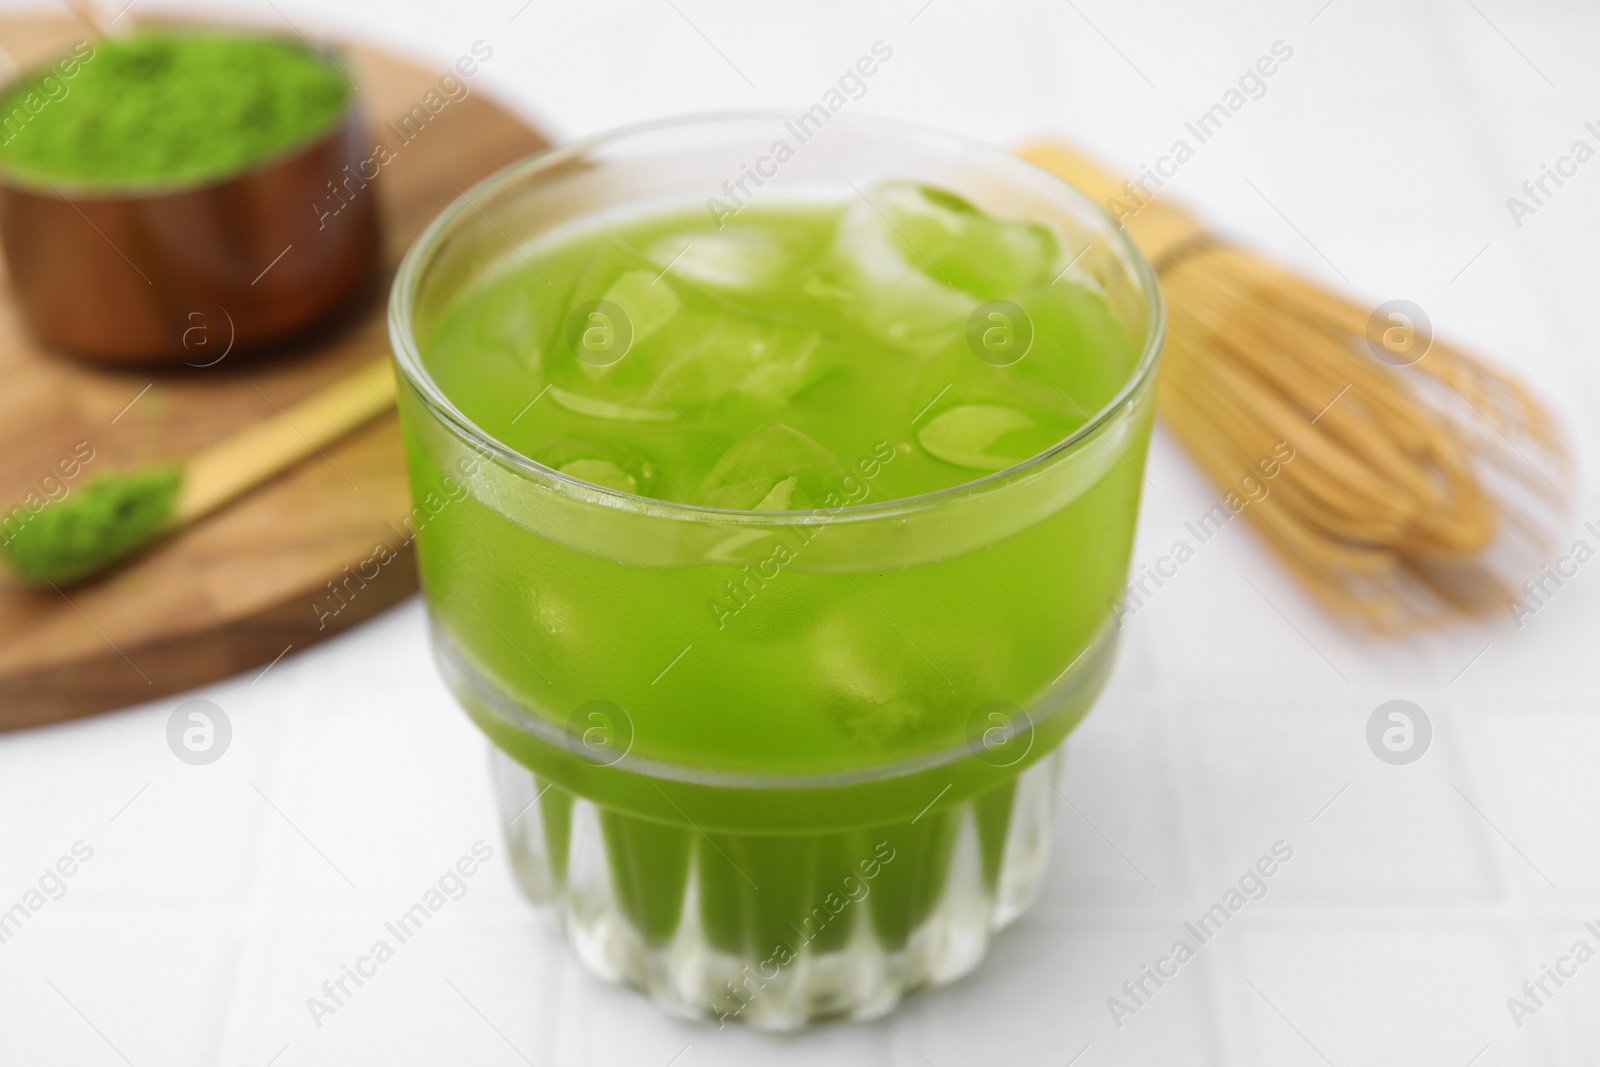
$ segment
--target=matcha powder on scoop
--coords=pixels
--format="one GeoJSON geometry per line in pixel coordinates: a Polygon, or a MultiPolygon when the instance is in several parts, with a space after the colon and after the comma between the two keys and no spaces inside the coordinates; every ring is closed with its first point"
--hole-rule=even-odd
{"type": "Polygon", "coordinates": [[[9,569],[22,579],[37,584],[65,584],[93,575],[141,548],[163,532],[171,518],[183,479],[183,469],[172,464],[135,471],[101,476],[72,495],[47,505],[0,545],[0,553],[9,569]]]}
{"type": "Polygon", "coordinates": [[[0,166],[16,175],[85,187],[191,183],[230,176],[309,142],[333,127],[348,105],[353,88],[343,72],[311,48],[273,37],[198,31],[142,31],[124,39],[98,41],[70,78],[55,68],[20,82],[0,102],[0,119],[20,113],[28,118],[0,135],[0,166]]]}
{"type": "Polygon", "coordinates": [[[374,360],[264,420],[246,426],[181,463],[165,462],[102,475],[79,490],[34,511],[25,521],[0,523],[0,564],[24,580],[39,584],[77,582],[112,566],[161,537],[185,527],[233,501],[393,408],[396,384],[388,356],[374,360]]]}

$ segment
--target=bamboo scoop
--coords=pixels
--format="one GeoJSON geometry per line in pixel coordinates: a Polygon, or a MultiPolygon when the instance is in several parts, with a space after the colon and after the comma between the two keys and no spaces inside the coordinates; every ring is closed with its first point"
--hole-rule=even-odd
{"type": "Polygon", "coordinates": [[[388,358],[377,360],[283,411],[225,439],[181,465],[161,464],[101,476],[70,496],[48,504],[0,546],[0,555],[17,576],[38,584],[64,584],[88,578],[131,555],[159,537],[190,525],[392,408],[395,397],[394,376],[388,358]]]}
{"type": "Polygon", "coordinates": [[[1435,338],[1402,335],[1399,341],[1424,347],[1422,356],[1378,354],[1372,343],[1374,313],[1220,239],[1195,218],[1157,194],[1153,199],[1058,141],[1025,146],[1021,156],[1054,172],[1105,205],[1158,270],[1168,303],[1169,327],[1157,408],[1194,458],[1224,490],[1234,490],[1282,440],[1297,452],[1270,483],[1270,495],[1244,509],[1259,532],[1311,594],[1332,611],[1379,631],[1396,632],[1505,609],[1514,576],[1531,572],[1569,498],[1570,463],[1560,431],[1540,402],[1513,377],[1470,353],[1435,338]]]}

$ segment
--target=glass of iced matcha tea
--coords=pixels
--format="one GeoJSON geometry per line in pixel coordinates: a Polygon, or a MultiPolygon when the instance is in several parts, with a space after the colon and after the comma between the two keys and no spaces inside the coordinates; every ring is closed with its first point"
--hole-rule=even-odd
{"type": "Polygon", "coordinates": [[[417,550],[439,664],[454,695],[487,735],[512,866],[527,895],[556,915],[577,954],[598,974],[635,985],[678,1013],[781,1030],[823,1017],[875,1018],[912,988],[950,982],[976,967],[994,933],[1025,910],[1041,890],[1064,737],[1087,711],[1114,662],[1114,601],[1128,569],[1164,319],[1152,271],[1096,208],[1060,181],[997,149],[905,125],[836,116],[819,129],[763,114],[699,118],[632,128],[534,157],[487,180],[444,211],[407,255],[390,306],[417,550]]]}

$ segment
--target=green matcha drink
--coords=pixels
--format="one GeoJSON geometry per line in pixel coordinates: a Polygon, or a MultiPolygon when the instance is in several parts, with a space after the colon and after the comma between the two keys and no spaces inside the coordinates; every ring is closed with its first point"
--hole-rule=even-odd
{"type": "Polygon", "coordinates": [[[715,178],[732,119],[630,133],[531,162],[487,184],[425,235],[397,281],[394,315],[419,561],[446,681],[496,746],[497,778],[518,875],[534,900],[554,906],[581,956],[600,973],[639,985],[679,1012],[782,1029],[825,1015],[873,1017],[911,987],[953,979],[977,964],[991,935],[1037,895],[1044,864],[1060,742],[1087,709],[1112,663],[1111,604],[1125,575],[1141,480],[1159,316],[1144,268],[1069,191],[1006,157],[956,142],[915,143],[895,162],[840,172],[838,153],[880,146],[898,127],[831,128],[793,177],[735,202],[693,194],[715,178]],[[993,200],[1034,210],[987,209],[960,187],[960,170],[991,166],[1021,190],[976,184],[993,200]]]}

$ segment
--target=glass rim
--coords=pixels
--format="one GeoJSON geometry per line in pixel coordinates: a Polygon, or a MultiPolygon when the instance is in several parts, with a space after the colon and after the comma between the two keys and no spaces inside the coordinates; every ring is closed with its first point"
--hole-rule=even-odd
{"type": "Polygon", "coordinates": [[[868,503],[780,511],[713,507],[667,500],[613,489],[564,474],[507,445],[467,416],[443,393],[424,364],[411,324],[420,278],[441,244],[474,212],[483,217],[477,201],[600,146],[663,130],[792,117],[772,108],[702,112],[631,123],[546,149],[504,166],[461,193],[432,220],[406,251],[389,291],[387,323],[394,362],[405,382],[431,412],[480,455],[500,462],[588,502],[644,515],[765,527],[815,524],[820,516],[832,522],[859,521],[907,512],[997,489],[1073,451],[1106,429],[1122,408],[1139,395],[1155,372],[1166,337],[1166,306],[1156,271],[1124,230],[1086,193],[1049,171],[1002,148],[921,123],[855,114],[835,115],[830,122],[902,136],[932,137],[964,152],[1044,176],[1058,193],[1099,220],[1108,239],[1131,267],[1148,312],[1145,334],[1134,367],[1119,390],[1077,429],[1049,447],[1006,468],[929,492],[868,503]]]}

